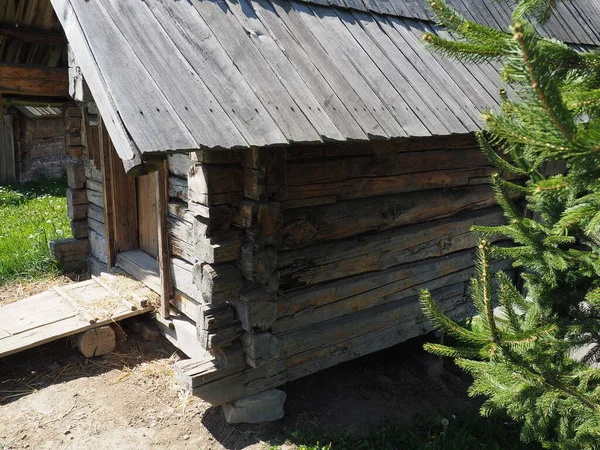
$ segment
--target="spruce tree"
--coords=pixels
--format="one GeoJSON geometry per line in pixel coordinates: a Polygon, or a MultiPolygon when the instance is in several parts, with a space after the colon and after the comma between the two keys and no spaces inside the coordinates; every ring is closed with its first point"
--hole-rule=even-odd
{"type": "Polygon", "coordinates": [[[506,225],[473,229],[484,237],[501,235],[512,243],[507,246],[493,246],[481,239],[478,249],[477,272],[472,282],[472,298],[479,316],[468,326],[462,326],[445,317],[426,290],[420,295],[423,309],[432,322],[457,340],[455,346],[428,344],[427,351],[451,357],[475,378],[469,393],[488,397],[481,410],[484,415],[501,409],[522,424],[522,440],[538,441],[548,448],[565,449],[600,449],[600,370],[593,367],[600,354],[600,55],[595,49],[586,50],[540,36],[528,18],[542,22],[550,16],[554,2],[546,0],[523,0],[515,7],[511,29],[504,32],[467,21],[443,1],[430,0],[430,5],[443,27],[450,31],[452,39],[444,39],[430,32],[422,37],[428,47],[449,57],[478,62],[499,61],[502,65],[501,77],[508,87],[501,92],[501,109],[484,111],[485,129],[477,135],[483,152],[502,172],[516,175],[520,181],[510,181],[492,175],[492,185],[506,218],[506,225]],[[520,289],[505,273],[491,274],[491,258],[509,259],[518,270],[523,283],[520,289]],[[563,164],[564,169],[554,174],[547,168],[563,164]]]}

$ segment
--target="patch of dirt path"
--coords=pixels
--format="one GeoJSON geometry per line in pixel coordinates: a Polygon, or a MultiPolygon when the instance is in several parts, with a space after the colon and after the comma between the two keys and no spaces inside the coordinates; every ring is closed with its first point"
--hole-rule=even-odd
{"type": "Polygon", "coordinates": [[[144,341],[135,334],[120,345],[118,351],[102,357],[86,359],[72,348],[68,340],[61,340],[49,346],[30,350],[0,360],[0,449],[99,449],[106,450],[149,449],[256,450],[266,448],[265,441],[281,444],[297,428],[318,427],[341,433],[364,431],[386,418],[409,424],[416,415],[449,414],[475,407],[474,403],[465,399],[467,380],[446,373],[440,377],[419,350],[420,344],[407,344],[344,364],[288,384],[284,388],[288,394],[285,418],[278,422],[261,425],[228,425],[219,408],[212,407],[198,398],[189,397],[173,383],[171,366],[181,355],[164,339],[152,342],[144,341]]]}

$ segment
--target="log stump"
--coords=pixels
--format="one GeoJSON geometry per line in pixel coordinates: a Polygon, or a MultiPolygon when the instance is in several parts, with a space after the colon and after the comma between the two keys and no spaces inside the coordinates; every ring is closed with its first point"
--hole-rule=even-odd
{"type": "Polygon", "coordinates": [[[104,326],[88,330],[77,335],[76,342],[77,347],[82,354],[86,357],[100,356],[108,353],[114,350],[116,346],[116,336],[114,330],[109,326],[104,326]]]}

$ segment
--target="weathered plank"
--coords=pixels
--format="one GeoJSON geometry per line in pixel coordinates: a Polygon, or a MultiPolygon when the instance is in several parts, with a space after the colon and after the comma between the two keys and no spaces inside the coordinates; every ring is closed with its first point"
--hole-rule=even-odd
{"type": "Polygon", "coordinates": [[[171,273],[171,280],[174,287],[186,295],[198,301],[201,300],[202,296],[201,288],[194,283],[193,272],[194,266],[188,262],[178,257],[170,257],[171,273]]]}
{"type": "Polygon", "coordinates": [[[168,2],[153,1],[147,2],[159,23],[169,31],[169,35],[183,56],[201,77],[208,88],[223,108],[249,145],[258,146],[286,142],[284,135],[271,117],[267,108],[245,78],[207,25],[189,3],[168,2]]]}

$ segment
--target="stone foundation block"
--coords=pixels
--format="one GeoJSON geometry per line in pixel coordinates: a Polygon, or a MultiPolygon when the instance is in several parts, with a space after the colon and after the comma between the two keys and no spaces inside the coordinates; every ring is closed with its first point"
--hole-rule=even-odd
{"type": "Polygon", "coordinates": [[[272,389],[257,394],[239,399],[231,403],[222,406],[225,417],[228,423],[258,423],[274,421],[281,419],[284,415],[284,411],[283,406],[287,396],[285,392],[276,389],[272,389]]]}

